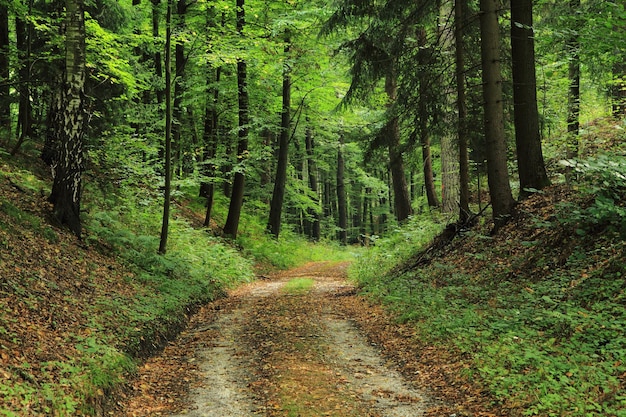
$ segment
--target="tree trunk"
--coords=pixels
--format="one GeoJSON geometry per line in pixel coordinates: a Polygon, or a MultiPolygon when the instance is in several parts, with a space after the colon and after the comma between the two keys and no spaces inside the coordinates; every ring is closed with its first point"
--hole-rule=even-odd
{"type": "Polygon", "coordinates": [[[336,180],[337,186],[336,188],[337,192],[338,214],[338,234],[339,240],[342,245],[347,245],[347,207],[344,172],[345,168],[343,153],[343,139],[341,136],[340,138],[337,157],[337,169],[336,180]]]}
{"type": "Polygon", "coordinates": [[[65,69],[65,76],[58,102],[59,111],[57,121],[53,131],[55,135],[52,166],[53,182],[52,190],[49,200],[53,205],[53,214],[58,221],[68,226],[77,237],[81,237],[80,207],[82,188],[82,174],[84,170],[83,153],[83,140],[87,119],[85,112],[84,91],[86,73],[85,68],[85,35],[84,6],[82,0],[66,0],[65,69]]]}
{"type": "Polygon", "coordinates": [[[207,100],[205,114],[203,140],[205,148],[203,166],[203,174],[210,180],[201,182],[200,191],[200,196],[206,198],[206,209],[204,224],[205,228],[209,226],[212,212],[215,186],[213,181],[216,171],[216,167],[213,158],[215,158],[217,152],[218,134],[218,116],[217,107],[219,99],[219,91],[217,86],[212,86],[213,83],[219,83],[221,75],[221,67],[215,68],[215,78],[213,82],[207,79],[207,100]]]}
{"type": "MultiPolygon", "coordinates": [[[[238,107],[238,141],[237,156],[239,163],[243,163],[247,153],[248,141],[249,107],[249,100],[247,88],[247,69],[246,62],[243,58],[239,58],[237,62],[238,107]]],[[[245,185],[245,176],[241,169],[237,171],[234,176],[234,180],[232,188],[232,192],[227,219],[224,228],[224,234],[231,237],[232,239],[236,239],[238,230],[241,211],[243,205],[243,201],[245,185]]],[[[245,23],[244,0],[237,0],[237,31],[240,36],[243,36],[243,30],[245,23]]]]}
{"type": "MultiPolygon", "coordinates": [[[[153,38],[155,42],[160,38],[159,31],[159,12],[160,0],[152,0],[152,32],[153,38]]],[[[163,70],[162,65],[161,52],[157,49],[154,53],[154,63],[155,73],[157,80],[161,80],[163,76],[163,70]]],[[[161,85],[156,85],[156,93],[157,103],[159,104],[163,103],[164,99],[164,93],[163,89],[161,85]]]]}
{"type": "Polygon", "coordinates": [[[520,187],[520,200],[530,195],[529,189],[541,189],[550,184],[546,171],[542,151],[537,103],[535,62],[532,0],[512,0],[511,5],[511,36],[515,134],[520,187]]]}
{"type": "MultiPolygon", "coordinates": [[[[406,180],[403,157],[401,150],[399,125],[398,116],[393,116],[387,123],[385,131],[387,136],[390,168],[391,173],[396,217],[399,222],[406,220],[412,213],[411,203],[406,180]]],[[[388,74],[385,83],[385,89],[390,107],[396,99],[397,89],[397,82],[395,74],[388,74]]]]}
{"type": "MultiPolygon", "coordinates": [[[[457,135],[444,131],[440,141],[441,151],[441,189],[442,213],[455,214],[459,212],[460,179],[459,164],[459,151],[457,139],[457,135]]],[[[439,1],[439,28],[438,33],[441,47],[445,50],[451,50],[453,47],[454,33],[451,26],[446,23],[452,14],[453,3],[439,1]]],[[[442,73],[440,82],[444,88],[443,93],[443,101],[446,108],[453,108],[452,98],[455,92],[450,81],[442,73]]],[[[448,125],[453,125],[456,121],[451,112],[445,112],[443,116],[444,123],[448,125]]]]}
{"type": "MultiPolygon", "coordinates": [[[[427,103],[432,98],[429,92],[427,77],[426,78],[427,70],[420,71],[418,112],[419,114],[419,133],[422,152],[424,183],[427,199],[429,207],[438,207],[439,203],[436,192],[434,180],[431,151],[430,136],[428,129],[428,118],[427,103]]],[[[427,41],[426,30],[422,27],[418,32],[418,43],[420,47],[420,51],[418,55],[418,65],[425,68],[429,65],[431,51],[426,49],[427,41]]]]}
{"type": "MultiPolygon", "coordinates": [[[[289,64],[285,61],[283,69],[282,103],[281,120],[281,130],[279,140],[279,145],[278,158],[273,192],[270,206],[269,219],[267,229],[275,238],[278,238],[280,232],[282,209],[285,191],[288,164],[289,148],[290,124],[291,88],[291,81],[289,64]]],[[[284,51],[286,61],[289,57],[290,43],[289,34],[286,35],[284,51]]]]}
{"type": "Polygon", "coordinates": [[[574,24],[570,31],[571,35],[567,43],[567,47],[569,58],[569,79],[568,108],[567,127],[568,131],[567,150],[566,152],[567,158],[574,158],[578,156],[579,145],[578,140],[580,125],[579,119],[580,113],[580,44],[578,36],[579,24],[579,18],[576,17],[581,5],[581,0],[569,0],[570,15],[574,17],[574,24]]]}
{"type": "Polygon", "coordinates": [[[470,196],[469,187],[469,165],[468,142],[467,120],[468,114],[465,81],[465,60],[464,27],[466,23],[465,12],[467,0],[455,0],[454,12],[455,16],[455,65],[457,93],[457,101],[458,121],[457,130],[459,153],[459,222],[464,223],[469,219],[470,215],[469,200],[470,196]]]}
{"type": "Polygon", "coordinates": [[[164,197],[162,224],[159,249],[158,251],[161,255],[166,253],[169,227],[172,171],[171,161],[172,137],[172,120],[171,61],[171,19],[172,9],[171,0],[167,0],[166,29],[165,58],[165,95],[166,113],[165,136],[165,153],[164,168],[165,172],[164,197]]]}
{"type": "MultiPolygon", "coordinates": [[[[18,88],[19,96],[19,104],[17,128],[16,129],[17,141],[11,151],[11,155],[15,155],[25,140],[32,136],[32,116],[31,93],[30,89],[31,85],[31,59],[32,23],[17,16],[16,21],[16,45],[18,49],[18,68],[19,84],[18,88]]],[[[29,14],[32,7],[32,2],[29,1],[28,6],[29,14]]]]}
{"type": "Polygon", "coordinates": [[[9,81],[10,73],[10,54],[9,25],[9,20],[8,7],[5,5],[0,5],[0,131],[5,138],[10,138],[11,134],[11,126],[10,93],[9,81]]]}
{"type": "MultiPolygon", "coordinates": [[[[316,195],[316,206],[319,206],[319,200],[318,196],[319,190],[317,174],[317,167],[314,155],[314,139],[310,128],[307,128],[305,139],[305,144],[307,157],[308,177],[311,190],[316,195]]],[[[318,210],[310,210],[309,215],[312,219],[311,232],[310,236],[313,241],[318,241],[320,238],[320,218],[318,210]]]]}
{"type": "Polygon", "coordinates": [[[498,12],[500,4],[498,0],[480,0],[480,20],[482,71],[484,110],[484,128],[485,132],[489,190],[492,204],[494,225],[496,230],[507,222],[515,205],[510,186],[507,162],[507,149],[504,132],[501,71],[500,66],[500,35],[498,19],[498,12]]]}
{"type": "MultiPolygon", "coordinates": [[[[173,165],[176,172],[180,174],[182,172],[183,156],[185,150],[182,142],[183,110],[182,100],[183,96],[185,77],[185,68],[186,64],[184,44],[182,40],[178,40],[175,45],[175,61],[176,67],[174,82],[174,93],[172,113],[172,134],[173,154],[174,158],[173,165]]],[[[181,33],[185,30],[185,14],[188,6],[186,0],[177,0],[177,31],[181,33]]]]}

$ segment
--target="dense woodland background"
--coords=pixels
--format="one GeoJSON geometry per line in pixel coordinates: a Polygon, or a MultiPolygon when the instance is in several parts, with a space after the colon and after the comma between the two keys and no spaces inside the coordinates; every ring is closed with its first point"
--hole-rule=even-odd
{"type": "Polygon", "coordinates": [[[0,400],[0,415],[95,415],[107,412],[139,363],[183,329],[189,314],[234,286],[272,268],[285,268],[307,260],[352,259],[351,277],[368,296],[411,325],[427,366],[440,367],[445,377],[432,388],[442,395],[454,391],[470,397],[446,407],[446,415],[626,416],[626,247],[625,4],[622,0],[339,1],[335,3],[243,1],[0,1],[0,400]]]}
{"type": "MultiPolygon", "coordinates": [[[[170,191],[194,185],[207,200],[205,225],[209,224],[216,199],[228,199],[229,215],[219,222],[225,235],[236,236],[241,211],[267,217],[267,231],[276,236],[285,228],[310,237],[364,243],[408,217],[435,208],[463,221],[490,201],[485,192],[490,190],[495,219],[505,219],[514,207],[513,200],[549,184],[541,150],[553,160],[576,158],[579,125],[605,115],[624,116],[624,4],[604,1],[528,2],[465,1],[377,2],[345,1],[330,5],[313,2],[209,2],[180,0],[176,2],[11,2],[2,5],[0,15],[1,131],[6,151],[14,154],[28,147],[42,149],[42,158],[55,169],[55,190],[51,196],[56,216],[79,235],[83,174],[103,190],[141,182],[156,193],[167,190],[163,230],[166,238],[170,191]]],[[[568,171],[552,165],[547,169],[557,182],[568,171]]]]}

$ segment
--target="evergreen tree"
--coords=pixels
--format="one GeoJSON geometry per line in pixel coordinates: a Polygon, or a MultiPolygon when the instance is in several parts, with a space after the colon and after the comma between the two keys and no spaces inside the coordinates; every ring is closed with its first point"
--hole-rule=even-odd
{"type": "Polygon", "coordinates": [[[511,0],[511,39],[515,136],[516,142],[518,167],[520,182],[520,199],[529,195],[528,189],[542,189],[549,184],[543,157],[539,127],[539,116],[537,106],[534,40],[532,0],[511,0]]]}
{"type": "Polygon", "coordinates": [[[493,211],[493,218],[496,230],[503,225],[511,214],[515,204],[511,191],[507,163],[507,148],[504,133],[502,82],[500,62],[500,30],[498,20],[498,12],[500,8],[500,0],[480,0],[480,6],[481,50],[484,106],[484,122],[489,189],[493,211]]]}

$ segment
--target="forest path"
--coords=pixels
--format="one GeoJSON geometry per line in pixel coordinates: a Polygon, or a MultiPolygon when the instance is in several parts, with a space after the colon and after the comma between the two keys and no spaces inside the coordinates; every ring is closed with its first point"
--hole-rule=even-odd
{"type": "Polygon", "coordinates": [[[419,352],[411,349],[411,334],[386,320],[379,320],[381,312],[372,310],[367,302],[357,295],[354,287],[346,282],[346,263],[321,262],[286,271],[241,287],[225,298],[203,308],[192,320],[188,329],[158,357],[151,359],[141,369],[132,391],[120,405],[117,415],[133,416],[218,417],[271,416],[309,416],[408,417],[442,415],[443,408],[430,399],[421,386],[430,385],[430,375],[411,364],[407,358],[419,356],[419,352]],[[386,342],[372,342],[367,338],[372,335],[371,325],[367,336],[359,327],[370,322],[375,323],[386,342]]]}

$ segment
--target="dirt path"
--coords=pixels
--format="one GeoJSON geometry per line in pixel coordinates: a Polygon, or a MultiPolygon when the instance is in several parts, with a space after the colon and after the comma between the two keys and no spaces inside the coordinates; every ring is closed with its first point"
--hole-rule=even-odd
{"type": "MultiPolygon", "coordinates": [[[[324,416],[387,417],[450,416],[457,408],[444,407],[422,388],[432,382],[437,385],[445,384],[411,362],[417,353],[410,350],[411,336],[409,330],[394,326],[387,328],[386,321],[378,321],[383,312],[372,309],[355,295],[355,289],[345,282],[345,264],[313,263],[240,288],[225,299],[208,306],[195,316],[186,332],[159,357],[152,359],[142,368],[130,394],[121,402],[115,415],[136,416],[206,417],[289,416],[324,416]],[[372,329],[364,333],[368,326],[378,328],[385,342],[372,338],[372,329]]],[[[478,413],[457,415],[494,415],[478,413]]]]}

